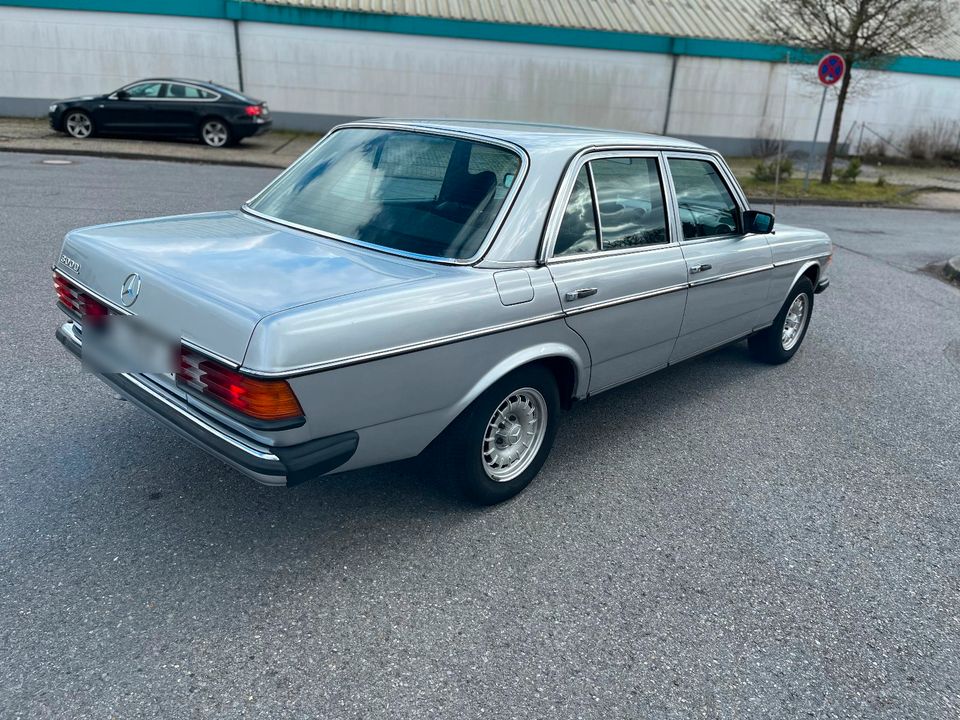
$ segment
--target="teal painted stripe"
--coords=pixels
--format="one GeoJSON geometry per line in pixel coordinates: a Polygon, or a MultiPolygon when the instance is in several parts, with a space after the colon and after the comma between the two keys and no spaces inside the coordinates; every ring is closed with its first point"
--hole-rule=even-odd
{"type": "MultiPolygon", "coordinates": [[[[780,45],[716,39],[688,38],[594,30],[472,21],[340,11],[225,0],[3,0],[0,5],[53,9],[160,14],[190,17],[240,19],[258,22],[415,35],[665,54],[699,57],[776,62],[784,62],[789,51],[791,63],[815,63],[820,55],[780,45]]],[[[960,60],[914,57],[898,57],[884,68],[894,72],[960,78],[960,60]]]]}
{"type": "Polygon", "coordinates": [[[12,6],[47,9],[137,13],[209,18],[226,18],[226,4],[236,0],[2,0],[0,6],[12,6]]]}

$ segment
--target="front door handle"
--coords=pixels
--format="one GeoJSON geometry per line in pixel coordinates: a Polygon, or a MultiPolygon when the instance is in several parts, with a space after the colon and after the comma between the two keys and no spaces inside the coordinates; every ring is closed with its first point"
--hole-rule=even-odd
{"type": "Polygon", "coordinates": [[[694,265],[689,267],[689,273],[694,274],[708,270],[712,269],[712,265],[704,263],[705,264],[694,265]]]}
{"type": "Polygon", "coordinates": [[[598,288],[583,288],[572,291],[565,292],[565,300],[569,302],[588,297],[594,295],[598,292],[598,288]]]}

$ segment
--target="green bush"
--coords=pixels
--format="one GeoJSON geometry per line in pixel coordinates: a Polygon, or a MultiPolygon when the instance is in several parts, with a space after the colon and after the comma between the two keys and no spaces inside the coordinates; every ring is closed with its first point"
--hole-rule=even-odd
{"type": "Polygon", "coordinates": [[[861,172],[861,167],[862,163],[860,157],[851,157],[845,169],[837,173],[838,181],[842,183],[855,183],[857,178],[861,172]]]}
{"type": "MultiPolygon", "coordinates": [[[[769,162],[759,161],[753,171],[753,178],[759,182],[775,182],[777,175],[777,161],[775,157],[769,162]]],[[[789,157],[785,156],[780,159],[780,181],[789,179],[792,173],[793,167],[792,161],[789,157]]]]}

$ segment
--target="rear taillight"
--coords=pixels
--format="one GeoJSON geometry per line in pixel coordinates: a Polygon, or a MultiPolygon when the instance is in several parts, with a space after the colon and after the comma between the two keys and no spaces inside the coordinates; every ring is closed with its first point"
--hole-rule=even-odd
{"type": "Polygon", "coordinates": [[[261,116],[262,112],[262,107],[258,105],[250,105],[245,107],[245,111],[246,115],[253,117],[261,116]]]}
{"type": "Polygon", "coordinates": [[[109,314],[108,308],[92,297],[79,289],[60,275],[54,274],[54,284],[59,302],[71,313],[95,323],[109,314]]]}
{"type": "Polygon", "coordinates": [[[245,416],[266,422],[302,419],[303,411],[289,384],[285,380],[252,378],[204,356],[184,346],[181,351],[180,366],[177,375],[177,382],[186,388],[216,401],[245,416]]]}

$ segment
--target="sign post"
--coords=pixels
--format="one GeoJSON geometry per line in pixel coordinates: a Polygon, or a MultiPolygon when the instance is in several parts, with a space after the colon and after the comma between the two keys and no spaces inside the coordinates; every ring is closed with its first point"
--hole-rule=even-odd
{"type": "Polygon", "coordinates": [[[841,80],[846,70],[845,62],[842,56],[836,53],[829,53],[820,60],[817,67],[818,80],[824,86],[813,138],[808,156],[803,188],[805,193],[808,189],[811,167],[816,151],[816,145],[828,88],[841,80]]]}

